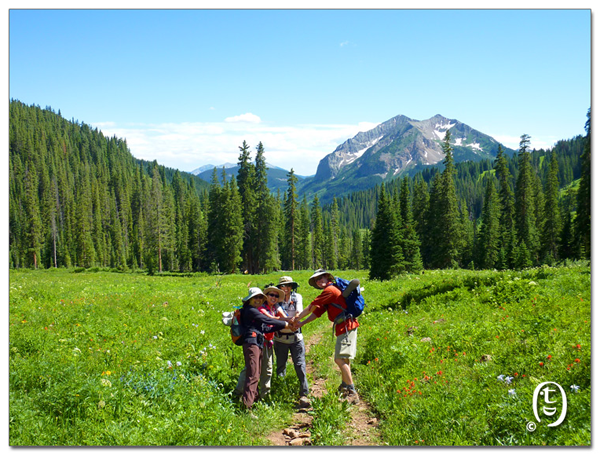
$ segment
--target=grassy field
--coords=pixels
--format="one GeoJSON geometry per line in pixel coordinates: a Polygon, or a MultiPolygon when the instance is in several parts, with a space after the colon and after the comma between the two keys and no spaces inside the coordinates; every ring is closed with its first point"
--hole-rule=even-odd
{"type": "MultiPolygon", "coordinates": [[[[256,405],[257,420],[250,420],[230,396],[243,363],[242,348],[232,345],[227,328],[221,324],[221,312],[240,305],[248,284],[262,286],[278,280],[280,273],[263,276],[153,276],[72,270],[10,271],[10,446],[148,445],[223,446],[267,444],[264,434],[290,424],[298,387],[292,367],[284,379],[274,378],[272,397],[256,405]]],[[[358,356],[352,366],[358,390],[380,417],[383,445],[589,445],[591,441],[590,365],[591,341],[590,267],[582,264],[559,268],[541,268],[520,272],[428,271],[421,275],[406,275],[390,282],[369,282],[366,271],[340,271],[339,276],[361,279],[368,307],[360,319],[358,356]],[[532,397],[537,384],[552,380],[565,388],[568,401],[567,417],[559,427],[548,427],[543,419],[534,431],[526,430],[533,420],[532,397]]],[[[323,318],[305,327],[305,338],[323,333],[322,341],[310,351],[331,393],[314,402],[313,445],[344,445],[343,428],[352,409],[333,398],[340,377],[332,360],[331,324],[323,318]]],[[[319,293],[306,284],[311,271],[292,273],[307,304],[319,293]]]]}

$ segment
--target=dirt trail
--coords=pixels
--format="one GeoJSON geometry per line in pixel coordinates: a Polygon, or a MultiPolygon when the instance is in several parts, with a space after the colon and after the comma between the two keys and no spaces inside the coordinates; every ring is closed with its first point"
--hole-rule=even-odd
{"type": "MultiPolygon", "coordinates": [[[[346,446],[372,446],[381,445],[381,441],[377,419],[372,417],[372,413],[369,404],[361,399],[352,406],[351,419],[348,428],[346,446]]],[[[312,416],[308,413],[312,408],[306,409],[297,409],[293,416],[293,424],[281,430],[275,431],[266,437],[273,446],[301,445],[311,445],[310,434],[312,426],[312,416]]],[[[307,374],[311,381],[310,396],[320,398],[326,393],[326,381],[323,377],[314,379],[315,366],[314,361],[309,358],[308,354],[312,346],[320,343],[324,333],[318,333],[305,340],[307,367],[307,374]]]]}

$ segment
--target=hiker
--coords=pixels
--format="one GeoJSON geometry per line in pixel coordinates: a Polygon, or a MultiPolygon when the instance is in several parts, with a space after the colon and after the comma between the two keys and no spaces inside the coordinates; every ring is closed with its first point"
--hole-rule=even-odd
{"type": "Polygon", "coordinates": [[[257,396],[261,369],[265,334],[290,327],[287,321],[270,318],[259,311],[259,308],[266,302],[266,296],[258,287],[253,287],[249,289],[248,296],[242,299],[244,303],[241,312],[241,322],[245,329],[243,346],[243,350],[245,363],[245,378],[241,400],[244,406],[250,411],[257,396]]]}
{"type": "MultiPolygon", "coordinates": [[[[283,378],[286,374],[287,360],[290,353],[297,376],[300,383],[300,392],[299,407],[309,407],[310,405],[308,398],[309,389],[306,372],[305,347],[301,330],[284,329],[279,331],[275,332],[274,343],[274,349],[277,367],[275,372],[278,376],[283,378]]],[[[288,276],[284,276],[279,279],[277,287],[283,291],[284,296],[279,306],[291,320],[303,311],[302,295],[296,292],[299,285],[288,276]]]]}
{"type": "Polygon", "coordinates": [[[351,373],[350,362],[356,356],[358,321],[353,317],[347,317],[341,320],[336,318],[344,313],[343,309],[347,308],[346,303],[341,291],[333,285],[334,279],[332,274],[323,269],[319,269],[309,278],[309,284],[322,292],[307,308],[294,318],[293,328],[298,328],[320,317],[326,312],[330,321],[334,322],[336,341],[334,360],[341,373],[342,383],[337,389],[351,399],[357,399],[358,395],[355,389],[351,373]],[[304,321],[300,320],[310,313],[304,321]]]}
{"type": "MultiPolygon", "coordinates": [[[[262,361],[261,365],[259,387],[258,389],[259,393],[258,398],[262,400],[269,394],[271,387],[271,382],[273,370],[273,344],[274,332],[264,333],[264,342],[262,348],[262,361]]],[[[264,316],[273,319],[288,321],[286,314],[279,308],[278,304],[284,297],[284,292],[276,287],[268,285],[262,292],[266,299],[258,309],[264,316]]],[[[234,395],[242,396],[246,377],[246,367],[240,373],[234,395]]]]}
{"type": "MultiPolygon", "coordinates": [[[[273,354],[274,338],[275,332],[265,333],[265,339],[263,349],[263,355],[260,379],[259,398],[264,399],[271,389],[271,381],[273,370],[273,354]]],[[[288,317],[279,306],[278,303],[284,299],[284,292],[276,287],[269,284],[262,292],[268,298],[259,311],[270,318],[288,321],[288,317]]]]}

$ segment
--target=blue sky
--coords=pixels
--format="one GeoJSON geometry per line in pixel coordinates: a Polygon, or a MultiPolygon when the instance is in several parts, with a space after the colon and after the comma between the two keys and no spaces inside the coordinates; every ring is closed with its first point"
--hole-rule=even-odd
{"type": "Polygon", "coordinates": [[[522,134],[530,134],[532,147],[550,147],[557,141],[583,134],[587,111],[591,104],[591,12],[586,10],[10,10],[9,16],[9,97],[61,111],[62,115],[97,127],[107,135],[125,138],[133,155],[188,172],[202,165],[237,161],[238,149],[244,139],[254,148],[262,140],[268,162],[303,175],[313,175],[320,159],[345,140],[399,114],[422,121],[437,114],[461,121],[515,149],[522,134]]]}

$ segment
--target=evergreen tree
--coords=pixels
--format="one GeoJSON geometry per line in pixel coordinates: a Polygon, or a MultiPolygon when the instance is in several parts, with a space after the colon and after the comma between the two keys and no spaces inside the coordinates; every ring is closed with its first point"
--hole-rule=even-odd
{"type": "Polygon", "coordinates": [[[559,259],[559,243],[561,227],[561,221],[559,205],[559,197],[558,162],[556,153],[552,152],[549,172],[546,178],[545,197],[545,205],[543,235],[543,248],[545,260],[548,264],[553,264],[559,259]]]}
{"type": "Polygon", "coordinates": [[[500,244],[497,264],[496,267],[500,269],[504,269],[512,267],[513,263],[513,251],[515,243],[514,212],[514,194],[511,187],[512,177],[508,166],[508,162],[502,146],[499,146],[497,155],[494,166],[495,172],[500,184],[499,198],[500,214],[499,224],[500,234],[500,244]]]}
{"type": "MultiPolygon", "coordinates": [[[[256,173],[255,166],[252,164],[250,154],[250,147],[244,139],[242,146],[239,147],[240,153],[238,160],[239,167],[237,181],[242,205],[243,233],[244,244],[243,249],[243,268],[251,273],[256,273],[256,262],[254,256],[256,247],[257,233],[257,215],[256,211],[257,207],[256,200],[256,173]]],[[[258,147],[262,147],[262,142],[258,147]]]]}
{"type": "Polygon", "coordinates": [[[538,234],[536,230],[536,226],[533,171],[531,165],[531,159],[529,151],[530,137],[525,134],[521,136],[520,148],[518,156],[519,160],[518,174],[515,197],[516,227],[516,239],[519,250],[518,254],[519,258],[516,267],[521,268],[531,265],[535,259],[538,249],[538,234]]]}
{"type": "Polygon", "coordinates": [[[305,194],[303,200],[300,206],[300,226],[298,240],[298,268],[302,270],[309,269],[312,265],[312,256],[310,240],[311,237],[310,232],[310,213],[306,196],[305,194]]]}
{"type": "Polygon", "coordinates": [[[252,268],[252,272],[256,273],[272,271],[280,268],[280,264],[278,245],[278,236],[280,220],[279,200],[273,197],[267,185],[267,169],[263,145],[261,141],[257,147],[257,151],[255,162],[256,196],[257,203],[256,218],[256,234],[254,238],[255,254],[254,252],[255,263],[252,268]]]}
{"type": "Polygon", "coordinates": [[[461,230],[460,215],[454,182],[454,176],[456,173],[450,140],[451,136],[449,130],[447,130],[442,147],[445,155],[444,164],[445,167],[440,179],[439,186],[439,192],[436,198],[436,205],[431,207],[430,210],[435,210],[437,227],[436,231],[440,234],[435,240],[437,244],[434,250],[432,258],[432,266],[435,268],[453,268],[457,267],[461,252],[461,247],[464,239],[461,235],[461,230]]]}
{"type": "Polygon", "coordinates": [[[415,178],[414,190],[412,202],[413,219],[415,223],[415,229],[417,233],[420,244],[420,254],[423,261],[425,261],[424,256],[424,243],[427,236],[427,216],[429,212],[429,192],[428,187],[421,174],[417,174],[415,178]]]}
{"type": "Polygon", "coordinates": [[[559,251],[559,259],[564,260],[576,257],[576,242],[574,238],[573,214],[575,210],[577,193],[573,188],[569,188],[566,193],[561,202],[562,221],[561,219],[562,227],[560,236],[559,251]]]}
{"type": "Polygon", "coordinates": [[[376,219],[371,238],[370,279],[388,280],[401,271],[404,260],[402,253],[402,241],[398,222],[390,200],[386,193],[384,183],[381,187],[376,219]]]}
{"type": "Polygon", "coordinates": [[[282,252],[283,267],[286,269],[295,270],[298,253],[297,249],[300,224],[300,214],[298,208],[296,185],[298,181],[292,168],[287,175],[288,188],[285,195],[283,212],[285,229],[284,234],[284,242],[282,252]]]}
{"type": "Polygon", "coordinates": [[[41,217],[39,208],[38,187],[37,173],[34,165],[31,162],[27,170],[25,178],[25,189],[24,208],[26,223],[26,242],[28,255],[34,268],[37,269],[40,262],[41,238],[42,234],[41,217]]]}
{"type": "Polygon", "coordinates": [[[318,197],[315,193],[315,195],[312,203],[311,212],[312,238],[312,246],[313,268],[320,268],[325,266],[324,256],[325,242],[323,228],[323,222],[321,209],[318,197]]]}
{"type": "Polygon", "coordinates": [[[500,251],[501,234],[500,229],[500,210],[498,196],[492,178],[488,178],[487,181],[485,198],[480,230],[478,236],[478,264],[481,269],[493,269],[498,262],[500,251]]]}
{"type": "Polygon", "coordinates": [[[331,228],[331,235],[330,239],[331,245],[331,255],[329,259],[329,264],[328,266],[332,269],[337,269],[339,260],[340,252],[339,246],[340,238],[339,216],[339,212],[337,202],[337,200],[334,196],[331,208],[331,216],[330,220],[331,228]]]}
{"type": "Polygon", "coordinates": [[[404,259],[405,270],[411,273],[422,271],[423,266],[421,258],[420,247],[420,243],[413,219],[413,215],[410,198],[409,177],[403,177],[399,200],[399,205],[400,209],[399,218],[402,240],[402,251],[404,259]]]}
{"type": "MultiPolygon", "coordinates": [[[[235,177],[233,175],[229,183],[225,183],[222,194],[222,209],[226,215],[223,220],[223,231],[221,256],[220,265],[222,263],[225,273],[235,273],[242,262],[243,240],[243,221],[241,199],[235,177]]],[[[225,179],[225,172],[223,172],[223,179],[225,179]]]]}
{"type": "Polygon", "coordinates": [[[587,115],[587,120],[585,126],[586,134],[583,152],[580,157],[581,165],[581,179],[577,196],[577,215],[575,221],[575,239],[578,251],[578,256],[582,258],[591,259],[591,133],[590,129],[591,117],[591,109],[589,109],[587,115]]]}
{"type": "Polygon", "coordinates": [[[222,266],[219,262],[220,258],[220,250],[225,241],[224,238],[224,208],[222,205],[222,189],[218,180],[216,167],[213,171],[211,179],[211,185],[209,193],[207,235],[207,258],[209,266],[209,270],[212,272],[220,271],[222,266]]]}
{"type": "Polygon", "coordinates": [[[363,240],[359,229],[355,229],[352,234],[352,247],[351,252],[349,258],[349,267],[350,267],[356,270],[359,270],[363,268],[363,257],[364,253],[363,248],[363,240]]]}

